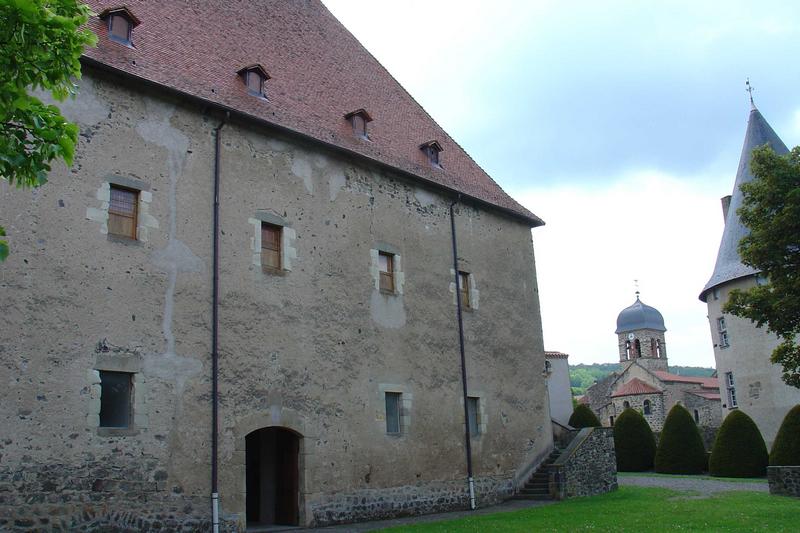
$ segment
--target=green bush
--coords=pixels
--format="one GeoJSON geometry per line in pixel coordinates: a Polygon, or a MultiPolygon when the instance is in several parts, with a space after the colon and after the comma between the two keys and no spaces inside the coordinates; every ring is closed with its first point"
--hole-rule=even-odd
{"type": "Polygon", "coordinates": [[[585,404],[579,404],[574,410],[568,422],[569,425],[574,428],[597,427],[602,425],[592,410],[585,404]]]}
{"type": "Polygon", "coordinates": [[[614,441],[617,464],[617,470],[625,472],[637,472],[649,470],[653,467],[656,448],[655,438],[649,425],[643,416],[637,411],[633,409],[627,409],[616,419],[614,427],[614,441]]]}
{"type": "Polygon", "coordinates": [[[680,405],[676,404],[668,413],[660,438],[655,458],[655,471],[660,473],[679,474],[701,474],[706,463],[704,444],[697,427],[690,413],[680,405]]]}
{"type": "Polygon", "coordinates": [[[729,413],[723,422],[716,437],[708,467],[712,476],[731,477],[759,477],[765,475],[768,462],[768,455],[765,443],[756,425],[748,415],[737,409],[729,413]]]}
{"type": "Polygon", "coordinates": [[[774,466],[791,466],[800,465],[800,405],[797,405],[788,412],[784,418],[772,447],[769,459],[769,465],[774,466]]]}

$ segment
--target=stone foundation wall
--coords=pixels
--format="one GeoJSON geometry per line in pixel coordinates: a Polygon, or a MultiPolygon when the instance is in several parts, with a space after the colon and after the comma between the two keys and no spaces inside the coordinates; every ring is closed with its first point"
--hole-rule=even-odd
{"type": "MultiPolygon", "coordinates": [[[[418,515],[467,509],[469,505],[469,495],[466,478],[445,482],[438,482],[381,489],[369,489],[339,494],[313,501],[310,505],[312,516],[312,525],[318,527],[341,523],[386,519],[403,516],[418,515]]],[[[476,505],[482,507],[497,504],[513,496],[514,491],[513,480],[509,478],[494,478],[486,477],[475,479],[476,505]]]]}
{"type": "Polygon", "coordinates": [[[767,470],[770,494],[791,496],[800,498],[800,466],[770,466],[767,470]]]}
{"type": "Polygon", "coordinates": [[[553,497],[558,500],[575,497],[596,495],[612,491],[617,489],[617,480],[616,461],[613,437],[613,428],[583,428],[570,445],[559,458],[550,468],[550,492],[553,497]]]}

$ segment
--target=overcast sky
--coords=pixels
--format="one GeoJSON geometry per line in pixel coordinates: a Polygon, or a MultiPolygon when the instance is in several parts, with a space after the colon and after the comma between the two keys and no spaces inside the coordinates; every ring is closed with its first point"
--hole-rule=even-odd
{"type": "Polygon", "coordinates": [[[719,198],[731,193],[749,111],[744,82],[750,76],[757,107],[788,146],[800,145],[800,1],[770,2],[510,1],[454,1],[323,0],[331,11],[505,190],[548,223],[533,231],[546,349],[570,353],[570,364],[618,361],[614,321],[620,310],[634,302],[634,278],[639,280],[643,301],[659,309],[665,317],[670,364],[715,366],[705,305],[696,298],[712,272],[723,224],[719,198]]]}

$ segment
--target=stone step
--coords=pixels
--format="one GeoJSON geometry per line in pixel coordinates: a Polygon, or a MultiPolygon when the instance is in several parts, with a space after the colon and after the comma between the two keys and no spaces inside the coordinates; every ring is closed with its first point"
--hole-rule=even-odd
{"type": "Polygon", "coordinates": [[[525,492],[527,493],[532,491],[535,492],[542,492],[549,493],[549,484],[526,484],[521,490],[521,492],[525,492]]]}
{"type": "Polygon", "coordinates": [[[512,497],[512,499],[517,500],[551,500],[552,498],[548,495],[541,495],[537,494],[533,495],[527,494],[517,494],[512,497]]]}

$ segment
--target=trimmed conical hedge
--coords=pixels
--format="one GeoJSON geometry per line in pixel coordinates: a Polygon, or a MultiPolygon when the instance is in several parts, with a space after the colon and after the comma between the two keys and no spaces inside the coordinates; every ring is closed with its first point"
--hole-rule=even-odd
{"type": "Polygon", "coordinates": [[[617,463],[617,470],[625,472],[637,472],[649,470],[653,467],[656,450],[655,438],[649,425],[643,416],[637,411],[633,409],[627,409],[616,419],[614,427],[614,441],[617,463]]]}
{"type": "Polygon", "coordinates": [[[597,427],[602,425],[592,410],[585,404],[579,404],[574,410],[568,422],[569,425],[574,428],[597,427]]]}
{"type": "Polygon", "coordinates": [[[768,462],[768,455],[765,443],[756,425],[748,415],[737,409],[729,413],[723,422],[716,437],[709,463],[710,474],[714,476],[731,477],[759,477],[765,475],[768,462]]]}
{"type": "Polygon", "coordinates": [[[698,429],[690,413],[680,405],[676,404],[669,412],[665,421],[655,457],[655,471],[660,473],[679,474],[701,474],[705,466],[705,449],[698,429]]]}
{"type": "Polygon", "coordinates": [[[800,465],[800,405],[795,405],[786,415],[783,420],[771,450],[769,458],[769,465],[774,466],[795,466],[800,465]]]}

